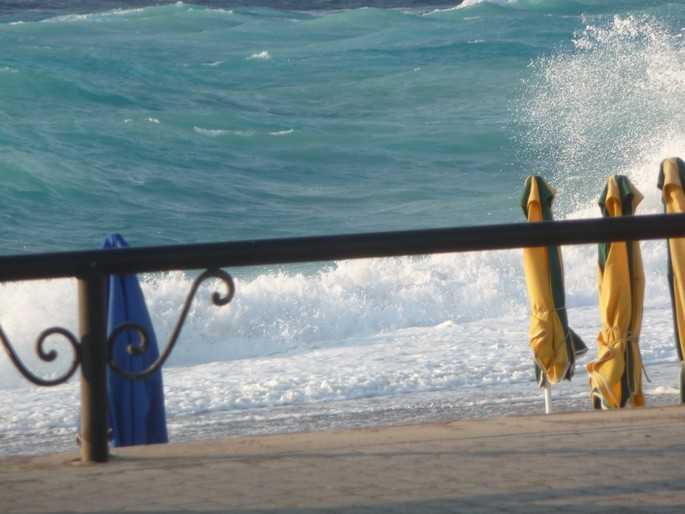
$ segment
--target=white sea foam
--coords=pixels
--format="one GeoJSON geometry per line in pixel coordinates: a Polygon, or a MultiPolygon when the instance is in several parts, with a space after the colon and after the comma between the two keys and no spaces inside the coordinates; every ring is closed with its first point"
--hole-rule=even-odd
{"type": "Polygon", "coordinates": [[[673,387],[661,386],[657,386],[659,387],[650,388],[648,392],[652,395],[669,395],[674,396],[680,394],[680,389],[673,387]]]}
{"type": "Polygon", "coordinates": [[[462,9],[472,7],[477,5],[486,4],[491,4],[504,6],[518,4],[520,0],[464,0],[462,3],[455,7],[457,9],[462,9]]]}
{"type": "MultiPolygon", "coordinates": [[[[482,356],[482,340],[477,336],[479,332],[500,341],[507,353],[499,356],[502,378],[514,373],[526,352],[527,303],[519,250],[486,253],[451,254],[414,258],[372,259],[339,262],[313,274],[275,271],[237,279],[237,297],[227,308],[217,308],[208,302],[209,289],[203,289],[192,310],[184,330],[184,343],[177,346],[170,363],[176,366],[189,366],[215,361],[230,361],[276,355],[286,358],[314,351],[352,346],[356,348],[382,343],[391,354],[393,342],[405,345],[411,340],[416,352],[425,353],[443,335],[452,350],[482,356]]],[[[31,352],[37,328],[45,319],[73,330],[76,325],[75,289],[70,281],[43,281],[29,284],[5,284],[1,286],[0,305],[5,330],[24,355],[38,365],[31,352]]],[[[644,258],[648,273],[648,297],[644,337],[647,362],[676,357],[669,336],[671,329],[668,291],[663,263],[665,255],[661,244],[644,243],[644,258]]],[[[583,328],[580,333],[591,339],[598,328],[594,282],[595,247],[564,248],[570,320],[583,328]]],[[[171,332],[181,304],[191,286],[191,277],[177,272],[144,278],[143,286],[161,341],[171,332]]],[[[19,387],[24,384],[5,359],[1,358],[0,387],[19,387]]],[[[475,385],[491,376],[492,371],[482,367],[467,383],[475,385]]],[[[41,370],[55,369],[60,366],[44,365],[41,370]]]]}
{"type": "Polygon", "coordinates": [[[272,136],[285,136],[294,133],[294,129],[285,129],[287,130],[283,130],[268,132],[272,136]]]}
{"type": "Polygon", "coordinates": [[[438,8],[422,13],[423,16],[430,16],[447,12],[455,11],[455,10],[459,9],[459,5],[457,6],[446,8],[438,8]]]}
{"type": "Polygon", "coordinates": [[[251,54],[251,55],[247,57],[247,60],[269,60],[271,59],[271,55],[267,50],[263,50],[263,51],[251,54]]]}
{"type": "Polygon", "coordinates": [[[82,21],[89,20],[93,18],[93,14],[69,14],[71,15],[66,15],[49,18],[40,21],[40,23],[69,23],[82,21]]]}
{"type": "Polygon", "coordinates": [[[130,9],[116,9],[97,13],[75,14],[64,15],[41,20],[41,23],[70,23],[87,21],[94,22],[101,22],[106,20],[111,17],[124,17],[145,12],[145,8],[134,8],[130,9]]]}
{"type": "Polygon", "coordinates": [[[229,133],[229,131],[221,129],[210,129],[194,126],[193,129],[196,133],[206,136],[211,137],[218,137],[229,133]]]}
{"type": "MultiPolygon", "coordinates": [[[[489,4],[501,6],[515,6],[519,4],[521,0],[462,0],[464,1],[455,6],[446,8],[437,8],[422,14],[425,16],[437,15],[439,14],[448,13],[485,4],[489,4]]],[[[481,18],[478,16],[464,18],[464,20],[475,20],[481,18]]]]}
{"type": "Polygon", "coordinates": [[[222,136],[231,135],[241,137],[250,137],[255,135],[255,130],[238,130],[216,129],[211,129],[194,126],[193,129],[196,133],[209,137],[213,137],[213,138],[222,136]]]}
{"type": "Polygon", "coordinates": [[[217,8],[209,8],[208,10],[214,13],[226,15],[233,15],[234,11],[229,9],[217,8]]]}
{"type": "Polygon", "coordinates": [[[145,8],[134,8],[132,9],[116,9],[100,14],[103,16],[128,16],[132,14],[136,14],[144,12],[145,8]]]}

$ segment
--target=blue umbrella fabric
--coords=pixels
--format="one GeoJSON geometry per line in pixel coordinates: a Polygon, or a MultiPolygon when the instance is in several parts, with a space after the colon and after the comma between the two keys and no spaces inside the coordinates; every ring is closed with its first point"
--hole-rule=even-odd
{"type": "MultiPolygon", "coordinates": [[[[133,380],[122,377],[110,369],[108,375],[108,417],[112,432],[112,439],[115,447],[168,442],[161,370],[142,380],[133,380]]],[[[148,335],[149,349],[141,355],[131,355],[127,349],[130,344],[139,345],[139,335],[134,331],[125,331],[118,336],[114,345],[113,358],[120,369],[129,372],[143,371],[159,356],[158,346],[141,287],[135,275],[110,275],[108,282],[108,318],[107,333],[111,334],[114,329],[123,323],[135,323],[144,327],[148,335]]],[[[129,246],[120,234],[111,234],[105,241],[103,249],[116,249],[125,248],[129,246]]]]}

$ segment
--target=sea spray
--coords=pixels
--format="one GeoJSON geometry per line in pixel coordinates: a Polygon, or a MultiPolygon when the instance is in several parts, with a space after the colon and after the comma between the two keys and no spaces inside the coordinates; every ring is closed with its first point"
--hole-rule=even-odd
{"type": "Polygon", "coordinates": [[[653,212],[659,210],[658,193],[654,186],[659,163],[663,158],[685,154],[685,114],[680,107],[685,100],[685,49],[680,29],[649,16],[617,16],[605,22],[595,18],[586,19],[584,29],[577,31],[573,39],[574,49],[539,58],[531,64],[531,76],[526,80],[519,113],[528,130],[521,136],[526,148],[533,152],[538,172],[550,177],[560,190],[559,203],[568,214],[589,204],[588,199],[596,197],[610,174],[628,174],[645,194],[646,200],[640,211],[653,212]]]}

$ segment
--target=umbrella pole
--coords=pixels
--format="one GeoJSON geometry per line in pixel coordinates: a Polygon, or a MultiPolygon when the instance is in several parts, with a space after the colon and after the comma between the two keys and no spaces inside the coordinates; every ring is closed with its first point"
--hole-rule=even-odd
{"type": "Polygon", "coordinates": [[[545,410],[545,414],[547,415],[551,414],[551,384],[547,381],[544,386],[544,392],[545,410]]]}
{"type": "Polygon", "coordinates": [[[685,404],[685,361],[681,363],[680,384],[681,404],[685,404]]]}

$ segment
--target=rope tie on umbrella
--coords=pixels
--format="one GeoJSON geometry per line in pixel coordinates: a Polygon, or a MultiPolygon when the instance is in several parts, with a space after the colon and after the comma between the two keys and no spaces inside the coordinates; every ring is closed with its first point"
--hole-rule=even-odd
{"type": "Polygon", "coordinates": [[[566,307],[554,307],[556,308],[548,309],[536,309],[532,311],[533,314],[540,313],[544,314],[555,313],[563,311],[566,311],[566,307]]]}
{"type": "MultiPolygon", "coordinates": [[[[625,337],[612,339],[611,344],[606,344],[606,351],[596,360],[592,362],[594,369],[589,373],[600,382],[604,389],[611,402],[616,403],[616,398],[612,391],[610,386],[605,377],[600,372],[596,370],[595,366],[601,364],[610,360],[617,345],[624,343],[627,345],[632,344],[635,338],[631,334],[625,337]]],[[[651,379],[647,373],[646,369],[643,362],[640,363],[640,368],[648,383],[652,383],[651,379]]],[[[615,330],[609,328],[607,331],[611,332],[615,330]]]]}

